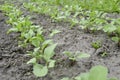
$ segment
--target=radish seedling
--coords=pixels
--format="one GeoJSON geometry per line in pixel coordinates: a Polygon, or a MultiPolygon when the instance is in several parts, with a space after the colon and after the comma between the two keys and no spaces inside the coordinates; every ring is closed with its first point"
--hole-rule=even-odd
{"type": "Polygon", "coordinates": [[[74,53],[73,53],[69,51],[64,51],[66,52],[62,52],[66,55],[68,56],[66,57],[68,57],[70,61],[70,65],[72,66],[76,63],[77,59],[86,58],[90,57],[90,55],[85,53],[82,53],[78,51],[74,53]]]}
{"type": "MultiPolygon", "coordinates": [[[[52,59],[52,58],[54,55],[55,54],[54,49],[56,48],[57,44],[55,44],[51,41],[53,40],[45,40],[43,34],[42,35],[43,30],[42,27],[36,25],[32,25],[32,21],[31,23],[30,18],[29,16],[25,17],[20,14],[19,15],[20,10],[13,6],[7,5],[2,5],[4,6],[3,7],[5,6],[6,7],[7,6],[7,9],[4,10],[9,18],[9,19],[8,23],[12,25],[14,27],[10,29],[9,29],[8,33],[11,32],[20,32],[20,37],[23,43],[19,44],[21,45],[25,45],[23,46],[26,47],[28,46],[28,44],[34,47],[33,51],[27,51],[29,52],[29,56],[32,56],[32,60],[31,58],[27,63],[28,64],[33,64],[33,73],[38,77],[42,77],[46,75],[47,75],[48,71],[48,69],[54,67],[55,65],[55,60],[52,59]],[[18,14],[17,15],[13,14],[13,12],[14,8],[17,12],[18,10],[18,14]],[[8,9],[10,10],[8,11],[5,10],[8,10],[8,9]],[[9,9],[9,6],[11,8],[9,9]],[[41,62],[42,60],[43,62],[43,63],[41,62]]],[[[54,31],[52,34],[52,36],[57,33],[58,33],[58,31],[54,31]]],[[[4,9],[4,8],[1,8],[3,9],[4,9]]]]}
{"type": "Polygon", "coordinates": [[[79,75],[75,77],[71,78],[70,78],[67,77],[60,80],[117,80],[117,78],[107,78],[108,73],[108,69],[107,68],[103,66],[97,65],[98,66],[93,66],[90,70],[90,71],[86,73],[82,73],[79,75]]]}
{"type": "Polygon", "coordinates": [[[30,50],[29,55],[33,57],[33,58],[28,61],[27,63],[29,64],[33,64],[33,73],[38,77],[42,77],[46,75],[47,75],[48,71],[49,68],[53,68],[55,65],[55,60],[50,59],[54,56],[54,53],[55,55],[54,50],[57,44],[53,44],[51,40],[47,40],[45,41],[44,41],[42,45],[40,47],[36,48],[35,48],[33,52],[31,51],[30,50]],[[42,60],[45,61],[44,66],[43,63],[41,63],[42,60]],[[43,72],[43,73],[40,72],[44,71],[43,72]]]}

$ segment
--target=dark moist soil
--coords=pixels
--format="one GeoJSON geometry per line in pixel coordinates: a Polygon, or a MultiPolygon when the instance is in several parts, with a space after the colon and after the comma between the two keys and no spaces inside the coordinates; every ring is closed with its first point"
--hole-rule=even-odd
{"type": "Polygon", "coordinates": [[[109,71],[109,77],[117,77],[118,79],[119,80],[120,78],[120,49],[118,48],[116,43],[112,41],[111,40],[107,35],[101,32],[97,32],[93,34],[85,33],[77,26],[72,29],[69,28],[69,23],[59,22],[60,23],[55,23],[51,21],[51,19],[47,16],[43,15],[39,15],[35,13],[32,14],[32,17],[34,18],[30,19],[34,22],[34,24],[42,25],[45,31],[46,32],[43,34],[47,36],[51,31],[51,30],[56,29],[61,31],[62,32],[58,34],[53,37],[54,42],[58,43],[58,45],[56,49],[55,50],[56,54],[54,57],[54,59],[60,59],[62,60],[58,61],[57,60],[56,67],[54,68],[49,71],[48,75],[43,78],[37,78],[33,75],[32,71],[32,67],[31,65],[27,65],[26,62],[30,59],[24,54],[26,53],[24,49],[19,48],[17,42],[18,44],[18,38],[19,34],[14,33],[6,34],[7,30],[12,27],[11,26],[5,23],[7,19],[1,11],[0,12],[0,80],[59,80],[64,77],[72,77],[84,72],[86,72],[93,66],[98,65],[102,65],[108,67],[109,71]],[[78,51],[90,54],[91,56],[90,58],[77,60],[77,61],[75,64],[70,62],[65,56],[61,53],[65,51],[69,51],[74,52],[78,51]],[[101,41],[102,45],[102,47],[97,50],[96,51],[93,47],[92,49],[91,43],[97,41],[101,41]],[[106,52],[105,51],[108,53],[107,56],[103,57],[100,56],[102,52],[106,52]]]}

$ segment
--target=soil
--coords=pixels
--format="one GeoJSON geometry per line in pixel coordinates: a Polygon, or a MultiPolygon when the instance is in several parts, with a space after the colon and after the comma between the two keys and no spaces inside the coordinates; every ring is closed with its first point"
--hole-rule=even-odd
{"type": "Polygon", "coordinates": [[[115,42],[112,41],[106,34],[102,32],[91,33],[86,33],[82,30],[81,30],[79,26],[73,27],[75,28],[70,29],[69,24],[70,23],[60,22],[56,23],[54,22],[47,16],[34,13],[30,16],[34,17],[31,19],[34,23],[35,24],[41,25],[45,31],[44,35],[46,36],[52,31],[50,30],[56,29],[61,31],[62,32],[58,34],[53,37],[54,42],[58,43],[58,45],[56,49],[55,50],[56,54],[54,57],[54,59],[61,59],[61,61],[57,62],[55,68],[51,69],[48,74],[48,75],[42,78],[37,78],[33,75],[32,71],[32,67],[31,65],[27,65],[26,63],[29,59],[29,57],[25,56],[26,54],[25,50],[21,48],[18,47],[18,41],[19,34],[14,33],[6,34],[7,30],[12,27],[10,25],[6,24],[7,17],[0,11],[0,80],[59,80],[64,77],[72,77],[77,75],[81,73],[89,71],[89,69],[93,66],[98,65],[102,65],[107,67],[109,71],[109,73],[108,77],[118,77],[116,78],[120,79],[120,49],[115,42]],[[79,51],[85,53],[87,53],[91,55],[91,57],[86,59],[79,59],[75,64],[71,64],[71,63],[62,53],[65,51],[69,51],[74,52],[79,51]],[[91,45],[92,42],[96,42],[94,41],[101,41],[102,47],[97,50],[94,49],[91,45]],[[100,56],[102,52],[107,52],[107,55],[103,57],[100,56]]]}

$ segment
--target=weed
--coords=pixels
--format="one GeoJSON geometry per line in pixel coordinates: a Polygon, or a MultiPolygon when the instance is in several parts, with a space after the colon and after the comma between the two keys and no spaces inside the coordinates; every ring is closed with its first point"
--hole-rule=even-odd
{"type": "Polygon", "coordinates": [[[104,57],[109,53],[105,52],[104,52],[100,55],[103,57],[104,57]]]}
{"type": "Polygon", "coordinates": [[[97,49],[96,50],[101,47],[101,45],[100,41],[95,41],[97,42],[94,42],[91,44],[93,48],[97,49]]]}

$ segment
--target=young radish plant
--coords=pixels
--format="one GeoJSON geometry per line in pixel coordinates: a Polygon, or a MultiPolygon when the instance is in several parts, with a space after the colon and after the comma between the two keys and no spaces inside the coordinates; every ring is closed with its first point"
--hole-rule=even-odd
{"type": "Polygon", "coordinates": [[[116,78],[107,78],[108,73],[108,69],[106,67],[99,65],[92,67],[89,72],[85,73],[81,73],[81,74],[75,77],[71,78],[67,77],[60,80],[119,80],[116,78]]]}
{"type": "Polygon", "coordinates": [[[47,75],[48,71],[49,68],[53,68],[55,65],[55,60],[51,59],[54,55],[55,54],[54,50],[57,45],[58,44],[53,44],[51,40],[47,40],[43,42],[40,47],[34,48],[34,51],[29,51],[29,55],[33,57],[33,58],[28,61],[27,64],[33,64],[33,73],[38,77],[42,77],[46,75],[47,75]],[[44,64],[42,62],[43,60],[44,64]]]}
{"type": "Polygon", "coordinates": [[[77,51],[78,52],[73,53],[69,51],[64,51],[63,54],[65,54],[68,58],[70,61],[70,66],[72,66],[76,63],[78,59],[85,58],[87,58],[91,56],[88,54],[77,51]]]}
{"type": "Polygon", "coordinates": [[[88,73],[83,73],[81,74],[76,77],[75,76],[75,80],[118,80],[115,78],[109,78],[111,79],[107,78],[108,73],[108,69],[106,67],[98,65],[99,66],[96,66],[92,67],[88,73]]]}
{"type": "MultiPolygon", "coordinates": [[[[32,13],[32,11],[44,14],[52,16],[50,17],[58,21],[60,21],[64,20],[70,22],[72,25],[73,26],[77,24],[77,23],[82,24],[82,28],[85,29],[89,30],[89,29],[94,31],[98,30],[102,30],[107,33],[110,34],[112,33],[116,35],[112,38],[112,40],[117,41],[118,45],[120,42],[120,19],[110,20],[105,18],[104,14],[108,12],[119,12],[120,10],[119,4],[120,2],[119,0],[114,0],[108,1],[110,0],[101,0],[103,1],[95,0],[90,0],[92,1],[86,0],[88,1],[84,0],[82,2],[79,0],[52,0],[54,1],[49,0],[45,1],[41,0],[30,0],[30,3],[26,4],[25,2],[24,7],[28,8],[32,13]],[[80,17],[81,21],[75,17],[74,16],[80,17]],[[102,4],[98,4],[99,1],[102,4]],[[91,7],[90,3],[93,4],[91,7]],[[112,3],[111,5],[111,1],[112,1],[112,3]],[[98,5],[95,4],[97,3],[98,5]]],[[[54,50],[57,45],[58,44],[54,44],[50,38],[50,40],[46,40],[43,35],[42,33],[43,31],[41,27],[36,25],[32,25],[32,23],[29,16],[26,17],[22,16],[22,12],[21,11],[18,7],[13,7],[15,6],[7,3],[5,5],[1,5],[0,8],[9,18],[10,19],[6,22],[14,26],[7,32],[19,32],[21,40],[20,45],[21,45],[27,48],[28,44],[34,47],[33,51],[28,51],[30,56],[33,58],[27,63],[33,65],[33,72],[36,76],[40,77],[44,76],[48,73],[48,69],[52,67],[54,67],[55,62],[52,58],[55,53],[54,54],[54,50]]],[[[73,62],[77,60],[78,56],[77,55],[79,54],[71,55],[73,54],[69,52],[65,53],[69,56],[69,59],[73,61],[73,62]]],[[[59,32],[59,31],[54,30],[50,35],[51,37],[55,34],[59,32]]],[[[94,47],[97,49],[100,47],[95,44],[94,47]]]]}
{"type": "Polygon", "coordinates": [[[29,39],[29,43],[35,47],[33,51],[28,51],[29,54],[27,54],[33,58],[31,59],[26,63],[28,64],[32,64],[33,66],[33,73],[38,77],[42,77],[46,75],[47,75],[48,71],[48,69],[54,67],[55,65],[55,60],[52,59],[52,58],[54,55],[55,54],[54,49],[56,48],[57,44],[54,44],[52,40],[51,39],[49,40],[45,40],[42,34],[42,29],[37,29],[37,31],[35,35],[36,36],[34,36],[29,39]]]}
{"type": "Polygon", "coordinates": [[[116,42],[117,42],[119,48],[120,46],[120,19],[119,18],[117,19],[110,19],[111,21],[112,22],[107,25],[103,27],[104,32],[108,33],[108,35],[112,35],[112,40],[116,42]]]}
{"type": "MultiPolygon", "coordinates": [[[[32,25],[32,21],[31,23],[30,18],[29,16],[26,17],[22,16],[22,12],[18,9],[12,5],[12,6],[8,4],[2,5],[2,8],[1,8],[6,14],[9,18],[8,23],[12,25],[13,27],[7,31],[9,32],[7,33],[14,32],[18,32],[20,33],[21,43],[19,46],[24,45],[25,48],[26,46],[27,48],[28,44],[32,46],[33,46],[33,51],[28,51],[29,54],[27,54],[33,58],[31,59],[26,63],[28,64],[32,64],[33,66],[33,73],[38,77],[42,77],[46,75],[47,75],[48,71],[48,69],[54,67],[55,65],[55,60],[52,59],[52,58],[54,55],[55,54],[54,49],[56,48],[57,44],[53,43],[54,42],[50,39],[48,40],[47,41],[44,37],[42,33],[43,31],[42,27],[36,25],[32,25]],[[16,15],[15,16],[14,11],[16,11],[16,15]]],[[[51,37],[60,32],[61,31],[55,30],[50,34],[51,37]]]]}

